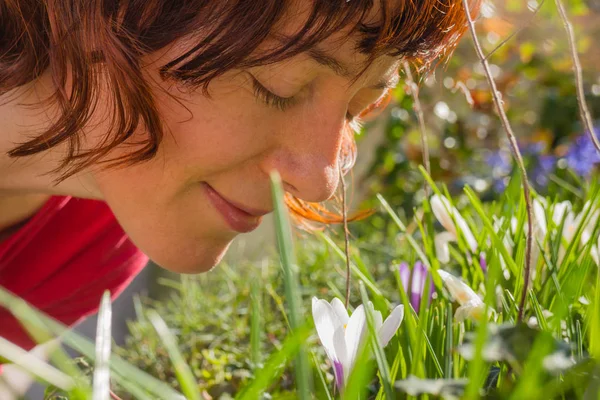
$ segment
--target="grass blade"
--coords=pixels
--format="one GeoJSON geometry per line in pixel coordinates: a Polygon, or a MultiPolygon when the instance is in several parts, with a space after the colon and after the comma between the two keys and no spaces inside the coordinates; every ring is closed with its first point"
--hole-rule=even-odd
{"type": "MultiPolygon", "coordinates": [[[[63,343],[69,346],[91,360],[95,360],[95,346],[90,340],[71,330],[66,326],[32,307],[23,300],[0,287],[0,305],[11,311],[21,322],[49,334],[61,337],[63,343]]],[[[155,398],[167,400],[186,400],[182,395],[165,383],[160,381],[149,374],[131,365],[113,353],[110,367],[119,385],[126,379],[130,384],[135,383],[139,388],[154,395],[155,398]]]]}
{"type": "Polygon", "coordinates": [[[193,400],[201,400],[200,393],[198,389],[198,385],[190,368],[178,348],[177,341],[162,318],[153,310],[148,310],[147,315],[149,320],[155,329],[161,339],[163,344],[165,347],[170,359],[173,364],[178,381],[186,398],[193,400]]]}
{"type": "Polygon", "coordinates": [[[295,330],[289,335],[285,339],[282,344],[281,348],[270,356],[265,363],[263,368],[257,370],[254,379],[245,387],[234,397],[238,400],[255,400],[261,398],[260,396],[273,382],[283,371],[282,367],[290,358],[294,357],[312,332],[309,326],[304,326],[295,330]]]}
{"type": "Polygon", "coordinates": [[[93,381],[93,400],[108,400],[110,395],[110,372],[109,368],[111,349],[111,315],[112,315],[110,294],[107,290],[102,297],[98,317],[96,339],[96,356],[93,381]]]}
{"type": "MultiPolygon", "coordinates": [[[[274,202],[276,233],[280,256],[282,264],[286,297],[289,313],[289,319],[292,331],[299,329],[304,318],[301,307],[301,301],[298,288],[297,267],[293,247],[291,235],[291,230],[287,216],[287,209],[284,203],[284,197],[280,175],[276,172],[271,173],[271,184],[272,194],[274,202]]],[[[295,362],[295,374],[299,400],[307,400],[310,398],[310,375],[308,359],[306,352],[302,345],[298,351],[295,362]]]]}
{"type": "Polygon", "coordinates": [[[14,344],[0,336],[0,357],[1,357],[23,368],[30,373],[44,381],[57,387],[65,391],[69,391],[74,387],[75,383],[72,378],[31,354],[27,351],[14,344]]]}

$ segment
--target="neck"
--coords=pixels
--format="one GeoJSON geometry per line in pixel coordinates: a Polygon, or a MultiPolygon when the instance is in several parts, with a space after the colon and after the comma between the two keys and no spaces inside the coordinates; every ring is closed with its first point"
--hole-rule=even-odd
{"type": "Polygon", "coordinates": [[[38,79],[14,90],[0,96],[0,120],[2,124],[0,128],[0,198],[5,197],[40,195],[67,195],[84,198],[102,199],[101,193],[98,189],[92,175],[89,171],[84,171],[59,182],[60,171],[56,171],[66,153],[67,143],[53,147],[43,152],[29,156],[13,158],[7,154],[10,150],[34,137],[48,127],[59,113],[57,107],[45,101],[50,98],[54,90],[49,73],[45,73],[38,79]]]}

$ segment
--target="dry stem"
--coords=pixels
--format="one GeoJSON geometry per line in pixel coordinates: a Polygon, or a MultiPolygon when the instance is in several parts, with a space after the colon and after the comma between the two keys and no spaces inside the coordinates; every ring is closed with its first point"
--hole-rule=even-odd
{"type": "Polygon", "coordinates": [[[526,208],[528,219],[528,232],[526,240],[526,255],[523,291],[519,306],[517,321],[522,321],[527,296],[530,276],[532,240],[533,232],[533,223],[532,206],[529,183],[526,170],[520,153],[516,139],[509,121],[503,108],[501,99],[494,80],[490,71],[489,66],[477,37],[474,22],[471,17],[468,0],[463,0],[463,6],[467,15],[468,24],[476,52],[481,62],[491,90],[494,103],[503,127],[507,135],[513,155],[515,158],[521,173],[526,203],[526,208]]]}
{"type": "Polygon", "coordinates": [[[583,87],[582,70],[576,47],[573,28],[568,18],[563,4],[561,0],[555,0],[555,2],[567,33],[568,41],[571,52],[571,57],[573,62],[573,66],[575,77],[577,96],[581,120],[584,127],[588,132],[597,151],[600,152],[600,142],[594,133],[592,120],[590,112],[588,108],[583,87]]]}
{"type": "Polygon", "coordinates": [[[341,183],[342,207],[343,225],[344,231],[345,247],[346,269],[346,285],[345,302],[345,306],[347,309],[349,305],[350,295],[351,274],[350,267],[349,242],[349,234],[347,217],[346,194],[346,187],[342,168],[340,163],[339,169],[340,183],[341,183]]]}
{"type": "MultiPolygon", "coordinates": [[[[403,63],[403,67],[406,77],[406,82],[409,88],[411,96],[413,97],[414,103],[414,109],[417,116],[419,126],[423,156],[423,163],[427,172],[431,177],[430,162],[429,151],[423,112],[419,97],[419,89],[413,78],[410,66],[408,62],[404,61],[403,63]]],[[[426,196],[429,197],[429,188],[426,183],[425,188],[426,196]]]]}

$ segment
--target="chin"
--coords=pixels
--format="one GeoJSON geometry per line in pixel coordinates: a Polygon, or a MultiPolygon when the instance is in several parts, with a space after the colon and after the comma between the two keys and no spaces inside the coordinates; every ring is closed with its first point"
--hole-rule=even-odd
{"type": "Polygon", "coordinates": [[[153,257],[152,255],[148,254],[151,260],[160,267],[172,272],[182,274],[197,274],[207,272],[216,266],[220,262],[227,251],[231,242],[224,246],[199,249],[192,254],[187,254],[184,252],[171,252],[164,254],[157,254],[153,257]]]}

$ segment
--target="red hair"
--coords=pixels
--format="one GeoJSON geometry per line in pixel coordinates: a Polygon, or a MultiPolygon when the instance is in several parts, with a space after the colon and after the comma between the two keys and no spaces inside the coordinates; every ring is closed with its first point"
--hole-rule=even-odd
{"type": "MultiPolygon", "coordinates": [[[[343,28],[351,28],[350,34],[359,36],[357,49],[372,60],[384,54],[400,57],[425,65],[451,51],[467,27],[466,15],[459,0],[380,0],[380,20],[376,25],[367,20],[375,0],[319,0],[313,2],[310,14],[302,27],[266,53],[255,52],[258,46],[275,33],[276,25],[283,22],[292,0],[84,0],[3,0],[0,4],[0,95],[36,79],[48,69],[57,88],[52,101],[57,102],[61,111],[58,119],[42,133],[9,151],[11,157],[29,156],[66,142],[69,148],[57,171],[63,179],[95,163],[102,163],[108,166],[141,162],[151,159],[156,153],[164,132],[150,86],[142,77],[142,56],[158,50],[184,37],[195,38],[194,46],[160,68],[161,75],[207,91],[211,80],[234,68],[246,68],[280,61],[306,51],[343,28]],[[96,148],[84,149],[81,145],[82,128],[89,122],[96,105],[101,84],[99,70],[108,83],[112,122],[104,140],[96,148]],[[121,158],[107,158],[111,150],[123,143],[140,127],[146,132],[146,137],[139,147],[121,158]],[[66,86],[70,74],[72,83],[68,92],[66,86]]],[[[347,172],[353,165],[356,151],[352,131],[347,129],[342,164],[347,172]]],[[[306,211],[310,206],[294,207],[304,203],[287,200],[293,210],[313,219],[331,222],[340,218],[306,211]]],[[[479,5],[479,0],[472,0],[473,16],[479,5]]]]}

